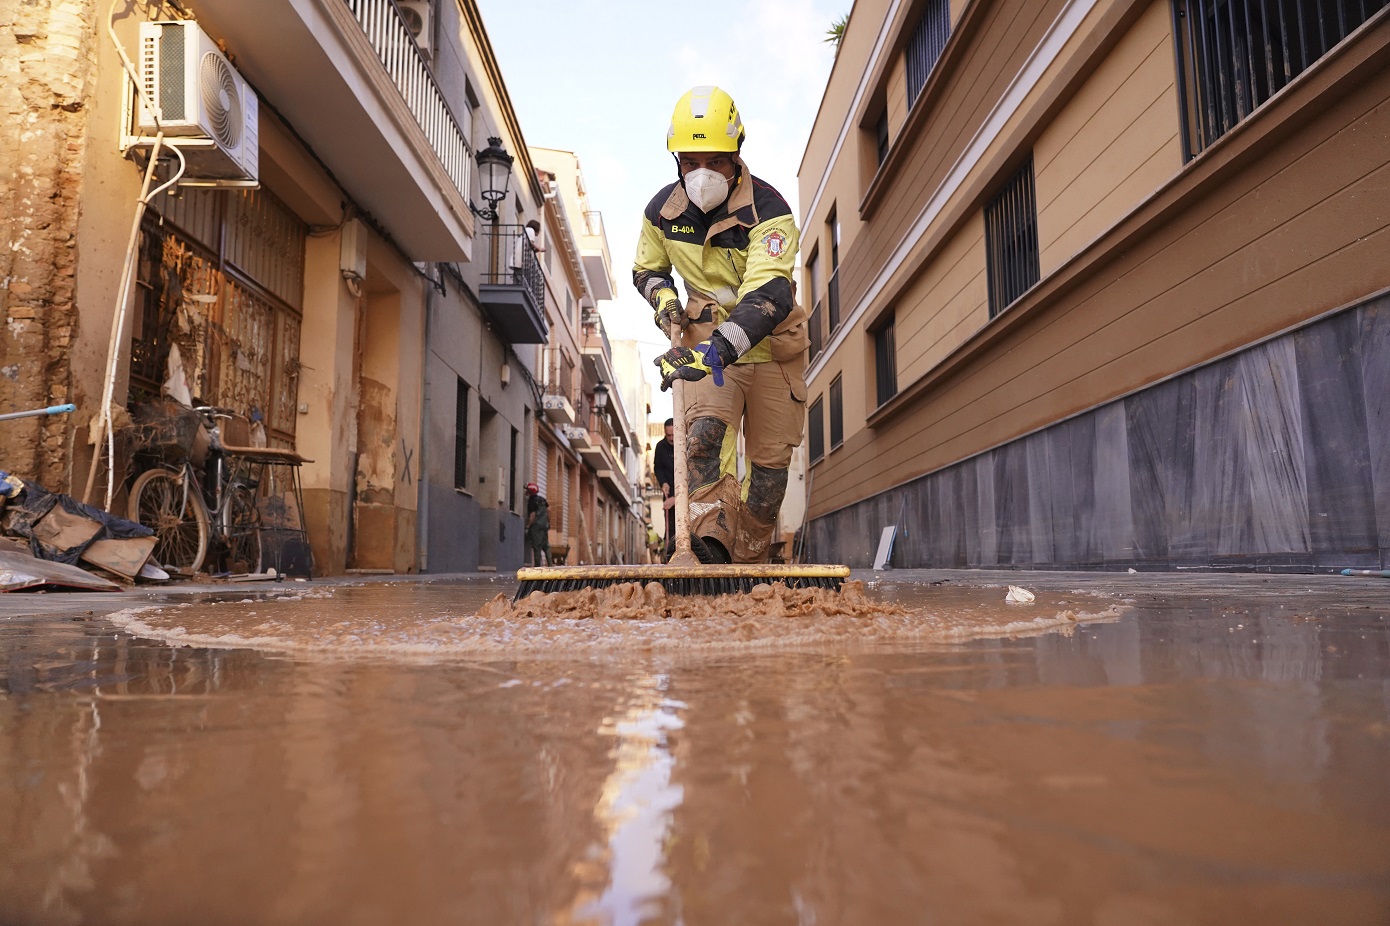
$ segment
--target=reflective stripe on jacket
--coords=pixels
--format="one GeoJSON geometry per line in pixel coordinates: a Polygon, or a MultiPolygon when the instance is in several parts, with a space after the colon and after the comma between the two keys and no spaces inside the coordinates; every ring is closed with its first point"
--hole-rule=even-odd
{"type": "Polygon", "coordinates": [[[633,273],[634,285],[655,309],[660,289],[676,289],[672,269],[686,282],[688,306],[714,305],[713,318],[692,317],[692,323],[731,321],[741,328],[751,349],[742,352],[739,363],[789,358],[806,348],[805,312],[794,303],[793,270],[800,237],[788,204],[774,188],[753,176],[739,160],[741,180],[724,206],[707,216],[691,204],[679,181],[666,186],[652,199],[645,210],[633,273]]]}

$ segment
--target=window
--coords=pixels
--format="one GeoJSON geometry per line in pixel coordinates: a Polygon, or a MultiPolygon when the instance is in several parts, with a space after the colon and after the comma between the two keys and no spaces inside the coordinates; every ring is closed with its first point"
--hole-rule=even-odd
{"type": "Polygon", "coordinates": [[[879,116],[875,124],[876,163],[882,165],[887,156],[889,145],[889,134],[887,109],[885,109],[879,116]]]}
{"type": "Polygon", "coordinates": [[[818,396],[808,408],[808,449],[809,461],[813,463],[821,459],[825,452],[825,439],[824,430],[823,397],[818,396]]]}
{"type": "Polygon", "coordinates": [[[877,405],[882,406],[897,394],[895,323],[895,318],[891,316],[874,331],[876,392],[877,405]]]}
{"type": "Polygon", "coordinates": [[[821,352],[823,344],[821,334],[821,300],[819,294],[820,289],[819,256],[817,251],[807,261],[806,266],[808,281],[808,289],[813,306],[808,318],[807,327],[809,342],[809,359],[813,360],[821,352]]]}
{"type": "Polygon", "coordinates": [[[832,208],[826,223],[830,244],[830,275],[827,290],[826,301],[828,316],[828,333],[833,334],[839,326],[841,320],[838,293],[838,278],[840,231],[840,225],[836,208],[832,208]]]}
{"type": "Polygon", "coordinates": [[[467,490],[467,441],[468,419],[468,387],[461,377],[457,379],[457,390],[454,483],[456,489],[467,490]]]}
{"type": "Polygon", "coordinates": [[[914,103],[925,85],[948,40],[950,33],[950,12],[948,0],[928,0],[909,41],[906,53],[906,64],[909,107],[914,103]]]}
{"type": "Polygon", "coordinates": [[[1176,0],[1173,7],[1179,71],[1178,85],[1183,114],[1184,158],[1190,160],[1237,124],[1379,10],[1390,4],[1390,0],[1351,0],[1344,2],[1309,0],[1176,0]]]}
{"type": "Polygon", "coordinates": [[[989,312],[992,319],[1038,281],[1040,274],[1036,206],[1032,155],[985,209],[989,312]]]}
{"type": "Polygon", "coordinates": [[[843,442],[844,437],[843,418],[843,400],[842,377],[838,374],[831,383],[829,393],[830,408],[829,413],[829,433],[831,450],[839,447],[843,442]]]}

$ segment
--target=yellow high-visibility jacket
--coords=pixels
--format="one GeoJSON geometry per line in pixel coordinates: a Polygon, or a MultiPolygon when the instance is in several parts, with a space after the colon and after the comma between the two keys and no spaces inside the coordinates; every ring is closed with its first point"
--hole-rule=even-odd
{"type": "Polygon", "coordinates": [[[634,285],[655,310],[660,289],[676,289],[672,269],[686,282],[688,311],[701,310],[689,320],[700,327],[720,325],[720,332],[739,353],[739,363],[790,359],[808,347],[804,310],[795,304],[793,270],[800,237],[788,204],[774,188],[753,176],[739,160],[740,180],[726,204],[708,216],[692,205],[679,181],[664,187],[645,208],[633,274],[634,285]],[[726,321],[738,327],[732,332],[726,321]]]}

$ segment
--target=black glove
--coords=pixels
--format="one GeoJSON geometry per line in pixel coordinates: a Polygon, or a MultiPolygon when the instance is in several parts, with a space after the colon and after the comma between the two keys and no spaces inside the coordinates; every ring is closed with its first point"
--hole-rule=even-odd
{"type": "Polygon", "coordinates": [[[669,336],[673,324],[684,326],[684,313],[678,297],[674,290],[667,288],[657,291],[658,304],[654,314],[655,322],[660,329],[669,336]]]}
{"type": "Polygon", "coordinates": [[[666,392],[676,378],[688,381],[697,381],[712,373],[716,386],[723,386],[723,368],[737,359],[736,352],[717,332],[711,339],[700,343],[694,348],[681,347],[673,348],[657,358],[654,362],[660,369],[662,376],[661,389],[666,392]]]}

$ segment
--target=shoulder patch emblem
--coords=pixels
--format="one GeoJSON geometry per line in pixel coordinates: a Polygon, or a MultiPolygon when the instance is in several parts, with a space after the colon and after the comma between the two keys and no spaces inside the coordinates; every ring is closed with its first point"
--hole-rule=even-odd
{"type": "Polygon", "coordinates": [[[767,255],[774,258],[782,256],[786,248],[786,238],[780,231],[770,231],[764,235],[763,241],[765,246],[767,255]]]}

